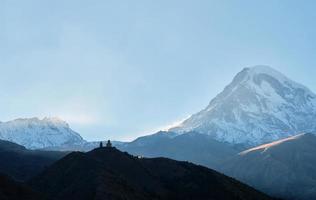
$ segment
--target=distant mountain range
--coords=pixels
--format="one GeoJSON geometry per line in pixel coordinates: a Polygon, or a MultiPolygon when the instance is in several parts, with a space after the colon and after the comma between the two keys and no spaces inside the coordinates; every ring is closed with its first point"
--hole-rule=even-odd
{"type": "MultiPolygon", "coordinates": [[[[190,117],[179,125],[170,129],[170,137],[192,132],[207,135],[220,142],[232,144],[232,145],[247,148],[269,142],[288,137],[303,132],[316,132],[316,126],[314,120],[316,117],[316,95],[304,86],[289,79],[279,72],[267,66],[254,66],[256,67],[246,68],[237,74],[231,83],[219,94],[214,98],[206,108],[190,117]]],[[[82,147],[88,150],[94,147],[96,143],[87,143],[79,134],[72,130],[66,122],[56,118],[45,118],[41,120],[37,118],[32,118],[28,119],[19,119],[7,122],[0,123],[0,139],[11,141],[24,146],[30,149],[60,148],[64,149],[71,148],[78,148],[82,147]]]]}
{"type": "MultiPolygon", "coordinates": [[[[166,157],[178,160],[194,162],[220,171],[269,194],[287,199],[296,199],[301,200],[316,199],[316,176],[316,148],[315,136],[309,133],[316,133],[316,95],[304,86],[293,81],[268,66],[257,66],[243,69],[223,91],[213,99],[207,107],[175,127],[167,131],[161,131],[154,134],[141,137],[131,142],[112,142],[119,149],[141,157],[166,157]]],[[[99,142],[87,142],[77,133],[69,128],[67,123],[55,118],[45,118],[41,120],[36,118],[29,119],[19,119],[4,123],[0,123],[0,139],[11,141],[25,146],[30,149],[71,151],[75,150],[89,151],[99,146],[99,142]]],[[[18,151],[18,155],[1,153],[1,145],[8,145],[0,142],[0,161],[7,160],[11,157],[23,163],[22,155],[26,155],[27,160],[40,160],[39,165],[34,168],[36,173],[27,170],[32,169],[33,165],[25,164],[26,173],[33,175],[42,170],[46,164],[54,161],[63,156],[52,153],[53,158],[42,162],[35,150],[31,155],[36,157],[29,158],[29,150],[13,145],[12,151],[18,151]]],[[[75,159],[81,166],[82,160],[87,159],[96,165],[106,167],[102,159],[92,156],[91,152],[86,154],[82,153],[72,154],[71,159],[75,159]],[[102,163],[95,163],[96,159],[102,163]]],[[[129,181],[125,187],[138,192],[136,196],[132,192],[129,197],[147,197],[155,192],[149,194],[132,186],[129,181]]],[[[16,173],[17,165],[9,165],[4,170],[12,169],[11,176],[25,180],[29,178],[16,173]]],[[[78,186],[74,185],[65,191],[53,191],[61,192],[66,196],[78,186]]],[[[116,189],[121,190],[116,184],[111,182],[115,187],[115,195],[118,195],[116,189]]],[[[112,174],[104,174],[107,178],[115,176],[112,174]]],[[[107,183],[97,180],[98,184],[106,185],[107,183]]],[[[90,180],[97,186],[95,177],[90,180]]],[[[46,191],[44,187],[43,192],[49,194],[52,190],[46,191]]],[[[47,174],[40,179],[45,180],[47,174]]],[[[39,186],[35,180],[34,186],[39,186]]],[[[83,167],[97,167],[88,165],[83,167]]],[[[70,173],[71,177],[76,175],[70,173]]],[[[50,189],[50,185],[45,185],[50,189]]]]}
{"type": "Polygon", "coordinates": [[[118,200],[122,199],[137,200],[159,199],[178,200],[178,199],[187,200],[191,199],[208,200],[214,199],[215,200],[269,200],[271,198],[235,180],[207,168],[186,162],[181,162],[163,158],[140,158],[121,152],[115,148],[110,148],[102,147],[86,153],[76,152],[70,154],[55,163],[42,173],[31,180],[28,184],[35,190],[39,192],[49,199],[54,200],[66,200],[70,199],[83,200],[88,200],[92,199],[96,200],[111,199],[118,200]]]}
{"type": "Polygon", "coordinates": [[[222,164],[220,171],[271,195],[286,199],[307,200],[316,199],[316,136],[313,134],[305,133],[256,147],[250,149],[242,152],[222,164]]]}

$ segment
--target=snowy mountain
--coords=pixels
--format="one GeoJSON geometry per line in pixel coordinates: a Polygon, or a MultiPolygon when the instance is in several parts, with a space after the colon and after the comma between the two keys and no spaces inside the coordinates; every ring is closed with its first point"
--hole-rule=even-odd
{"type": "Polygon", "coordinates": [[[18,119],[6,122],[0,122],[0,139],[10,141],[24,146],[30,149],[37,149],[42,148],[59,146],[69,144],[81,144],[86,143],[79,134],[70,129],[69,125],[65,122],[57,118],[44,118],[41,120],[37,118],[29,118],[25,119],[18,119]]]}
{"type": "Polygon", "coordinates": [[[193,115],[178,126],[170,129],[171,132],[183,133],[193,131],[213,136],[217,140],[234,144],[242,144],[248,146],[252,146],[280,139],[294,135],[300,132],[315,132],[316,128],[316,95],[304,86],[291,80],[279,72],[267,66],[254,66],[256,67],[246,68],[237,74],[231,83],[219,94],[215,97],[205,109],[193,115]]]}

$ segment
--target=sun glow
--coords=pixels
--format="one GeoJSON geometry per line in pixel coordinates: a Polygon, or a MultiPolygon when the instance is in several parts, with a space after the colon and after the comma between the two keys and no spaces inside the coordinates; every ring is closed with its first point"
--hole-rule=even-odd
{"type": "Polygon", "coordinates": [[[98,121],[97,117],[89,114],[83,113],[64,113],[62,114],[58,114],[57,117],[71,124],[75,124],[88,125],[96,123],[98,121]]]}

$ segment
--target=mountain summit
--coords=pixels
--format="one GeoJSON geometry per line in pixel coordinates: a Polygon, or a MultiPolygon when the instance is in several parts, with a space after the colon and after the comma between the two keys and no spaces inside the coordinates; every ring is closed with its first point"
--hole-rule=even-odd
{"type": "Polygon", "coordinates": [[[215,97],[205,109],[193,115],[178,126],[170,129],[171,132],[184,133],[193,131],[213,136],[217,140],[234,144],[242,144],[252,146],[280,139],[294,135],[300,132],[315,132],[316,128],[314,121],[316,117],[316,95],[304,86],[291,80],[279,72],[267,66],[257,66],[249,68],[245,68],[237,74],[231,83],[219,94],[215,97]]]}
{"type": "Polygon", "coordinates": [[[64,145],[69,144],[82,144],[85,142],[79,134],[72,130],[66,122],[58,118],[46,118],[41,119],[35,118],[21,118],[14,120],[0,123],[0,139],[10,141],[24,146],[30,149],[35,149],[51,147],[64,145]]]}

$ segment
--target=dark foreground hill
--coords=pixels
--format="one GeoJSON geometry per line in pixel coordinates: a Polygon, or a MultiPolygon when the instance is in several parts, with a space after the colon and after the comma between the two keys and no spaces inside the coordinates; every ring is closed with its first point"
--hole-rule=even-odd
{"type": "Polygon", "coordinates": [[[6,174],[6,175],[10,176],[16,180],[23,181],[27,180],[35,175],[36,175],[54,162],[67,154],[67,152],[40,151],[36,150],[29,150],[22,146],[11,142],[0,140],[0,162],[1,160],[0,169],[0,173],[6,174]]]}
{"type": "Polygon", "coordinates": [[[316,136],[308,133],[306,134],[302,134],[256,147],[240,153],[239,155],[223,164],[221,169],[224,173],[233,177],[254,187],[271,195],[286,199],[305,200],[309,200],[316,199],[316,136]]]}
{"type": "Polygon", "coordinates": [[[40,199],[38,194],[32,191],[32,190],[25,186],[19,183],[18,183],[4,175],[0,174],[0,199],[3,200],[38,200],[40,199]]]}
{"type": "Polygon", "coordinates": [[[163,158],[138,158],[122,152],[114,148],[99,148],[86,153],[76,152],[71,153],[55,163],[38,176],[32,179],[29,183],[34,189],[40,192],[50,199],[57,200],[66,200],[70,199],[83,200],[115,200],[126,199],[133,200],[164,199],[173,200],[180,199],[184,200],[189,199],[195,199],[238,200],[267,200],[271,198],[259,192],[254,189],[239,182],[207,168],[186,162],[181,162],[163,158]]]}

